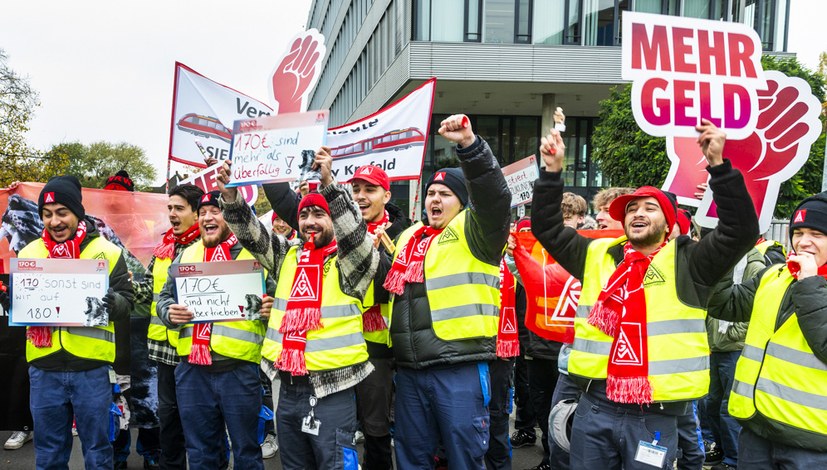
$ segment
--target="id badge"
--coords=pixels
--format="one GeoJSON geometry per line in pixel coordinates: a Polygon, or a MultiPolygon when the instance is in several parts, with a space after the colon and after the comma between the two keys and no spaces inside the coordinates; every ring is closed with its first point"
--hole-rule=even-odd
{"type": "Polygon", "coordinates": [[[318,436],[321,422],[317,419],[311,416],[306,416],[302,421],[302,425],[301,430],[302,432],[316,436],[318,436]]]}
{"type": "Polygon", "coordinates": [[[659,468],[663,468],[668,449],[665,447],[641,440],[636,450],[635,461],[636,461],[659,468]]]}

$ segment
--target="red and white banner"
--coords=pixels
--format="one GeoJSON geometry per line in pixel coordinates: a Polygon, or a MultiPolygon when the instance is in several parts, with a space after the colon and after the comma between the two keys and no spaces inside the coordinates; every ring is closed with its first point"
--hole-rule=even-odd
{"type": "Polygon", "coordinates": [[[226,86],[216,82],[200,74],[183,64],[176,62],[170,135],[169,159],[177,162],[202,168],[206,167],[205,158],[213,158],[221,160],[229,158],[233,124],[236,120],[253,118],[273,114],[272,108],[264,103],[226,86]]]}
{"type": "Polygon", "coordinates": [[[675,193],[680,204],[699,207],[695,219],[704,227],[714,227],[717,223],[717,213],[709,190],[700,201],[694,197],[699,184],[707,182],[706,162],[696,142],[698,134],[694,128],[703,119],[708,119],[728,134],[723,154],[743,173],[763,232],[769,228],[781,184],[799,171],[808,157],[811,146],[821,133],[820,104],[805,81],[774,71],[763,71],[760,60],[761,42],[754,30],[745,24],[630,12],[623,12],[622,77],[632,81],[632,108],[637,123],[647,134],[667,137],[667,152],[672,165],[662,189],[675,193]]]}
{"type": "Polygon", "coordinates": [[[331,148],[334,176],[340,183],[350,180],[359,166],[371,164],[382,167],[391,180],[414,180],[419,178],[422,170],[428,137],[436,79],[432,78],[401,99],[369,116],[336,128],[329,128],[326,145],[331,148]]]}
{"type": "Polygon", "coordinates": [[[533,194],[533,187],[534,183],[539,177],[539,170],[535,154],[524,158],[502,168],[503,175],[505,176],[506,182],[512,196],[511,208],[531,203],[533,194]]]}
{"type": "Polygon", "coordinates": [[[278,114],[282,114],[307,111],[308,96],[317,82],[321,73],[321,65],[326,53],[323,35],[317,29],[311,29],[297,34],[289,43],[290,45],[271,74],[270,98],[277,110],[278,114]]]}
{"type": "MultiPolygon", "coordinates": [[[[196,174],[178,182],[178,184],[194,184],[206,192],[208,192],[219,189],[217,183],[217,177],[220,169],[224,163],[220,161],[196,174]]],[[[258,197],[258,185],[247,185],[238,187],[248,205],[254,205],[258,197]]]]}

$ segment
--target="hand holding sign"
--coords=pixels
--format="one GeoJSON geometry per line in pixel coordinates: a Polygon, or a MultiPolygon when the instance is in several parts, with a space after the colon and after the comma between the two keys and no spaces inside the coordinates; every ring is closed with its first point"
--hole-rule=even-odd
{"type": "Polygon", "coordinates": [[[222,167],[220,168],[216,179],[218,188],[224,201],[231,202],[236,200],[238,191],[236,187],[226,187],[230,180],[232,160],[225,160],[222,167]]]}
{"type": "Polygon", "coordinates": [[[457,144],[462,148],[468,147],[473,144],[475,140],[475,136],[469,120],[464,114],[456,114],[448,117],[440,123],[439,134],[451,142],[457,144]]]}
{"type": "Polygon", "coordinates": [[[313,166],[314,169],[320,171],[320,181],[321,187],[325,187],[333,183],[333,179],[331,171],[332,167],[332,158],[330,154],[330,148],[323,146],[315,154],[313,166]]]}
{"type": "Polygon", "coordinates": [[[302,111],[302,99],[313,81],[320,55],[325,50],[320,46],[321,42],[311,33],[303,37],[299,37],[295,39],[288,54],[283,59],[272,76],[273,96],[279,104],[278,110],[279,114],[302,111]]]}
{"type": "Polygon", "coordinates": [[[194,317],[193,311],[192,313],[186,305],[177,304],[173,304],[169,306],[168,311],[169,319],[171,323],[178,325],[189,323],[194,317]]]}
{"type": "Polygon", "coordinates": [[[541,144],[539,148],[547,172],[562,172],[565,155],[565,145],[559,132],[555,129],[551,129],[549,134],[545,137],[541,137],[541,144]]]}

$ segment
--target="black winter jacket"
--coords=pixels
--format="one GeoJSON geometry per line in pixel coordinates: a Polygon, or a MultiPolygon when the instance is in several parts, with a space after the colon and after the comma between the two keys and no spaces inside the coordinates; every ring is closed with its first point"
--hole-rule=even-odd
{"type": "MultiPolygon", "coordinates": [[[[390,331],[394,354],[398,366],[418,369],[477,361],[488,361],[496,359],[495,337],[452,341],[445,341],[437,338],[433,330],[429,304],[424,283],[408,283],[402,295],[395,298],[390,331]]],[[[469,148],[456,148],[469,191],[470,205],[465,209],[468,213],[465,234],[470,250],[478,259],[495,266],[499,265],[508,236],[511,197],[501,170],[487,143],[479,137],[469,148]]],[[[381,286],[391,265],[391,258],[385,254],[380,261],[375,284],[376,289],[387,294],[381,286]]],[[[377,299],[384,294],[377,292],[377,299]]]]}

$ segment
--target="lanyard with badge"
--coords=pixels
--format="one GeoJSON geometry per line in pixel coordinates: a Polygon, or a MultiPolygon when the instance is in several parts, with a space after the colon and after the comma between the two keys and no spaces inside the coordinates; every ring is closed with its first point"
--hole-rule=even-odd
{"type": "Polygon", "coordinates": [[[635,461],[636,461],[659,468],[663,468],[668,449],[665,447],[658,445],[661,433],[657,430],[654,434],[654,439],[651,443],[641,440],[639,443],[635,456],[635,461]]]}
{"type": "Polygon", "coordinates": [[[315,396],[311,395],[309,399],[310,410],[307,416],[302,420],[302,424],[301,431],[305,433],[317,436],[319,435],[319,429],[321,424],[320,420],[316,419],[314,413],[314,409],[316,405],[318,400],[315,396]]]}

